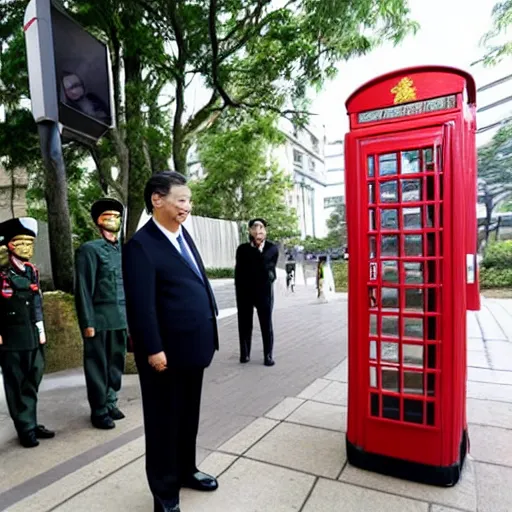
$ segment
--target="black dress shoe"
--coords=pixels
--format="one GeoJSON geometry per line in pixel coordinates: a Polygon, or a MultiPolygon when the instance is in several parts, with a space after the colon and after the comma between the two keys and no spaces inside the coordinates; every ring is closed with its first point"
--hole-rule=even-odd
{"type": "Polygon", "coordinates": [[[240,359],[240,363],[248,363],[250,360],[250,356],[241,356],[240,359]]]}
{"type": "Polygon", "coordinates": [[[182,487],[184,487],[200,491],[215,491],[218,487],[218,482],[214,477],[198,471],[182,481],[182,487]]]}
{"type": "Polygon", "coordinates": [[[154,497],[154,512],[180,512],[179,499],[177,498],[173,500],[163,500],[155,496],[154,497]]]}
{"type": "Polygon", "coordinates": [[[46,428],[42,425],[37,425],[34,431],[35,433],[36,438],[41,439],[50,439],[55,437],[55,433],[46,428]]]}
{"type": "Polygon", "coordinates": [[[98,416],[92,416],[91,419],[92,425],[96,428],[106,430],[115,428],[115,424],[111,417],[107,414],[108,415],[98,416]]]}
{"type": "Polygon", "coordinates": [[[271,356],[265,356],[264,363],[265,366],[271,366],[275,365],[275,362],[271,356]]]}
{"type": "Polygon", "coordinates": [[[28,448],[36,447],[40,444],[36,437],[35,430],[32,430],[27,432],[21,433],[19,435],[19,439],[20,443],[23,447],[28,448]]]}
{"type": "Polygon", "coordinates": [[[125,418],[125,416],[123,412],[119,409],[116,407],[113,408],[109,410],[109,415],[112,420],[120,420],[125,418]]]}

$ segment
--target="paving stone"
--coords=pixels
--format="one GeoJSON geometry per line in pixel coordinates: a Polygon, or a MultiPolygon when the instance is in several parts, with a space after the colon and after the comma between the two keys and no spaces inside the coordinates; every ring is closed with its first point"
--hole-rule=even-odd
{"type": "Polygon", "coordinates": [[[242,454],[280,422],[267,418],[258,418],[225,443],[218,449],[221,451],[236,454],[242,454]]]}
{"type": "Polygon", "coordinates": [[[321,428],[344,432],[346,431],[347,411],[346,407],[312,401],[307,401],[297,409],[285,421],[321,428]]]}
{"type": "Polygon", "coordinates": [[[340,477],[341,481],[370,488],[400,496],[416,499],[421,501],[454,507],[473,512],[477,511],[477,495],[474,464],[471,460],[467,460],[460,479],[457,485],[451,488],[445,488],[417,483],[392,477],[369,471],[365,471],[349,465],[345,468],[340,477]]]}
{"type": "MultiPolygon", "coordinates": [[[[467,343],[467,350],[470,351],[482,351],[485,349],[484,340],[481,338],[468,338],[467,343]]],[[[468,332],[470,332],[469,329],[468,332]]]]}
{"type": "Polygon", "coordinates": [[[486,383],[472,381],[468,381],[467,386],[467,398],[476,398],[486,400],[492,400],[508,402],[512,402],[512,386],[507,385],[486,383]]]}
{"type": "Polygon", "coordinates": [[[506,384],[512,386],[512,372],[492,370],[483,369],[479,368],[468,368],[468,380],[476,382],[485,382],[493,384],[506,384]]]}
{"type": "Polygon", "coordinates": [[[266,417],[276,420],[283,420],[286,418],[305,402],[303,399],[296,398],[292,397],[287,397],[275,407],[265,414],[266,417]]]}
{"type": "Polygon", "coordinates": [[[434,505],[433,504],[429,512],[460,512],[460,509],[456,509],[442,506],[434,505]]]}
{"type": "Polygon", "coordinates": [[[288,423],[282,423],[250,449],[246,454],[247,457],[316,475],[332,478],[336,478],[340,472],[346,460],[345,444],[343,434],[326,430],[288,423]]]}
{"type": "Polygon", "coordinates": [[[316,401],[337,405],[341,405],[346,406],[348,398],[348,384],[340,382],[332,381],[329,385],[319,392],[314,395],[312,399],[316,401]]]}
{"type": "Polygon", "coordinates": [[[348,360],[347,358],[324,377],[325,379],[338,381],[343,382],[348,382],[348,360]]]}
{"type": "Polygon", "coordinates": [[[495,427],[476,425],[470,425],[469,436],[470,434],[470,444],[471,456],[478,461],[504,465],[512,467],[512,430],[495,427]]]}
{"type": "Polygon", "coordinates": [[[509,341],[512,341],[512,305],[509,301],[499,300],[489,300],[487,304],[496,322],[497,322],[509,341]]]}
{"type": "Polygon", "coordinates": [[[491,311],[492,308],[486,300],[481,305],[481,310],[476,313],[479,321],[480,327],[483,333],[483,338],[486,340],[502,340],[506,341],[507,338],[503,330],[497,322],[491,311]]]}
{"type": "Polygon", "coordinates": [[[182,510],[193,512],[271,512],[286,512],[299,511],[315,481],[314,477],[295,471],[241,458],[230,467],[219,479],[219,489],[213,493],[200,493],[187,490],[182,491],[181,498],[182,510]]]}
{"type": "Polygon", "coordinates": [[[485,351],[477,351],[469,350],[467,353],[467,365],[470,367],[478,367],[486,369],[490,368],[486,353],[485,351]]]}
{"type": "Polygon", "coordinates": [[[478,494],[478,512],[509,512],[512,510],[511,506],[512,502],[512,469],[498,466],[481,463],[475,463],[478,494]]]}
{"type": "Polygon", "coordinates": [[[509,341],[503,341],[487,340],[486,345],[490,356],[492,367],[493,369],[498,370],[512,371],[512,343],[509,341]]]}
{"type": "Polygon", "coordinates": [[[382,512],[428,512],[429,507],[428,503],[412,500],[406,498],[395,496],[361,487],[338,482],[320,479],[317,483],[303,510],[303,512],[382,512]]]}
{"type": "Polygon", "coordinates": [[[298,395],[299,398],[306,399],[310,399],[331,384],[331,381],[325,379],[319,378],[321,379],[317,379],[311,384],[301,392],[298,395]]]}
{"type": "Polygon", "coordinates": [[[512,403],[498,402],[488,400],[470,399],[467,400],[467,417],[470,424],[474,423],[475,424],[486,425],[504,428],[512,428],[512,403]]]}

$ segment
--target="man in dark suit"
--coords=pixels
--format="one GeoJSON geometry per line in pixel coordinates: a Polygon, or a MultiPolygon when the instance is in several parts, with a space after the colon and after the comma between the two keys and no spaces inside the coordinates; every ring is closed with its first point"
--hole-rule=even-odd
{"type": "Polygon", "coordinates": [[[198,471],[196,464],[196,440],[198,429],[203,372],[209,365],[218,346],[218,336],[216,318],[218,312],[213,292],[209,284],[201,258],[191,237],[182,224],[191,212],[191,193],[182,174],[168,171],[155,174],[147,182],[144,193],[146,207],[152,218],[126,244],[123,256],[123,273],[126,298],[128,323],[141,385],[146,441],[146,470],[150,488],[153,494],[155,511],[179,512],[179,491],[182,486],[204,491],[214,491],[218,486],[215,478],[198,471]]]}
{"type": "Polygon", "coordinates": [[[273,354],[273,328],[272,324],[273,296],[273,284],[276,278],[276,266],[278,258],[278,247],[266,239],[266,228],[267,224],[264,219],[259,218],[249,221],[250,242],[242,244],[238,247],[236,254],[235,277],[236,298],[237,302],[240,349],[240,363],[248,363],[250,359],[254,307],[258,314],[263,341],[264,355],[264,364],[269,367],[274,365],[273,354]]]}

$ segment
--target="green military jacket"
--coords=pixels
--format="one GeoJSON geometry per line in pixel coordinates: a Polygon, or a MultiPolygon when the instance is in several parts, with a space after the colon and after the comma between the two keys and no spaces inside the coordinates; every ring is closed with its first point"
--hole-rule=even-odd
{"type": "Polygon", "coordinates": [[[32,264],[26,264],[23,271],[18,269],[11,265],[4,269],[0,270],[0,334],[3,342],[0,346],[0,350],[15,351],[33,350],[39,347],[39,330],[35,323],[43,321],[42,300],[39,283],[38,272],[32,264]]]}
{"type": "Polygon", "coordinates": [[[84,243],[76,252],[75,265],[75,301],[79,324],[82,331],[87,327],[91,327],[98,331],[127,329],[125,305],[125,297],[122,277],[121,248],[119,243],[112,243],[102,239],[84,243]]]}

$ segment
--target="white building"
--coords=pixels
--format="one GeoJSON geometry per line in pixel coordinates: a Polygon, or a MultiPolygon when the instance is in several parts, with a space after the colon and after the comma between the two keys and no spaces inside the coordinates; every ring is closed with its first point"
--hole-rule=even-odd
{"type": "Polygon", "coordinates": [[[327,222],[327,220],[338,204],[345,204],[345,179],[344,144],[342,140],[337,140],[327,144],[325,150],[325,164],[327,180],[327,185],[325,190],[324,203],[324,214],[327,222]]]}
{"type": "Polygon", "coordinates": [[[307,236],[321,238],[327,235],[326,219],[323,206],[324,193],[327,183],[324,160],[325,138],[324,127],[319,128],[311,124],[304,128],[298,129],[290,122],[284,119],[279,122],[279,128],[286,137],[285,143],[274,149],[272,156],[275,158],[280,168],[284,170],[292,177],[294,184],[293,190],[288,199],[288,204],[296,209],[298,217],[301,236],[304,240],[307,236]]]}

